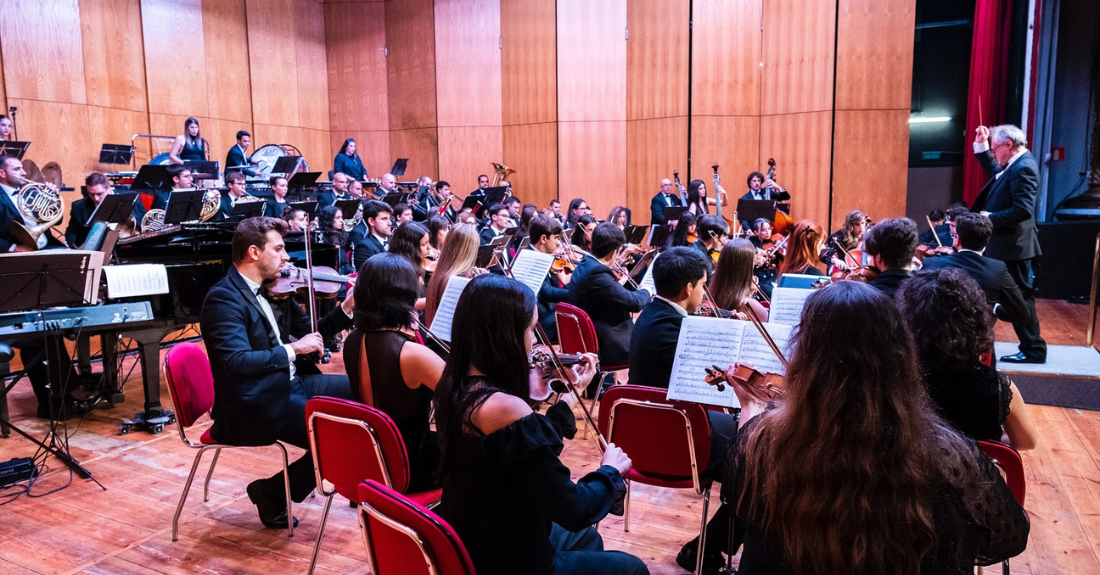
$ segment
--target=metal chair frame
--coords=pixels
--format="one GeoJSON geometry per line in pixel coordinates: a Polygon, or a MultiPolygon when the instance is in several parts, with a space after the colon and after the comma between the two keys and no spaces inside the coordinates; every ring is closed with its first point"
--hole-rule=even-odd
{"type": "Polygon", "coordinates": [[[369,523],[366,518],[368,515],[407,537],[414,542],[421,553],[431,575],[439,575],[439,570],[437,564],[420,535],[413,529],[383,514],[368,504],[359,502],[359,522],[367,555],[371,573],[378,573],[377,559],[371,539],[369,523]]]}

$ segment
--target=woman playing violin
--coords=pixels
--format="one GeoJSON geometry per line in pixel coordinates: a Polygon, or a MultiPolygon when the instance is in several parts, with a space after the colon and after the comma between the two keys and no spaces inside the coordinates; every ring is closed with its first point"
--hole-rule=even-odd
{"type": "Polygon", "coordinates": [[[426,277],[428,273],[427,268],[436,264],[428,258],[431,252],[430,242],[427,229],[421,224],[414,222],[405,222],[398,226],[391,236],[389,244],[389,252],[405,257],[412,263],[418,275],[420,288],[416,306],[417,310],[424,310],[426,303],[426,277]]]}
{"type": "Polygon", "coordinates": [[[722,310],[728,310],[742,314],[752,313],[761,322],[768,322],[768,310],[752,297],[754,290],[754,263],[756,251],[750,241],[743,239],[736,239],[727,243],[722,249],[710,285],[710,294],[713,299],[713,304],[722,310]]]}
{"type": "Polygon", "coordinates": [[[818,266],[822,265],[820,255],[823,248],[825,239],[823,229],[820,225],[810,220],[802,220],[795,225],[788,240],[787,253],[779,269],[778,276],[787,273],[823,276],[826,274],[818,266]]]}
{"type": "Polygon", "coordinates": [[[854,250],[861,249],[863,244],[863,236],[866,229],[868,218],[861,210],[856,209],[849,212],[846,217],[842,228],[830,235],[826,243],[826,253],[822,256],[822,260],[831,262],[834,268],[846,269],[850,267],[858,267],[860,262],[846,262],[846,255],[854,250]]]}
{"type": "Polygon", "coordinates": [[[479,244],[479,237],[475,224],[456,224],[447,235],[442,246],[436,269],[428,283],[425,312],[426,325],[431,325],[440,301],[450,278],[456,276],[470,278],[481,273],[486,273],[483,269],[475,267],[479,244]]]}

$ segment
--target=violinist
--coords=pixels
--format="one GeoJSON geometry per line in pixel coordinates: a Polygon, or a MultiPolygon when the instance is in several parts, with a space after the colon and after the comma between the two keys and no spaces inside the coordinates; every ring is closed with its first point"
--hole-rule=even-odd
{"type": "Polygon", "coordinates": [[[408,221],[400,224],[394,231],[390,239],[388,251],[406,258],[413,266],[418,277],[419,283],[418,297],[416,301],[416,310],[425,310],[426,302],[427,284],[430,267],[434,267],[435,261],[429,260],[430,248],[430,242],[427,229],[420,223],[408,221]]]}
{"type": "Polygon", "coordinates": [[[776,279],[778,266],[782,262],[785,252],[785,240],[773,236],[771,222],[764,218],[758,218],[753,222],[752,233],[748,234],[748,239],[757,250],[754,262],[754,275],[760,290],[766,298],[770,298],[776,279]]]}
{"type": "Polygon", "coordinates": [[[585,251],[591,252],[592,235],[597,223],[596,219],[590,214],[584,214],[578,218],[577,222],[571,237],[572,244],[585,251]]]}
{"type": "Polygon", "coordinates": [[[448,219],[442,216],[431,216],[426,222],[429,232],[431,247],[437,250],[441,250],[444,243],[445,239],[451,228],[452,224],[448,219]]]}
{"type": "Polygon", "coordinates": [[[717,261],[719,252],[729,238],[729,228],[727,223],[720,217],[716,215],[703,215],[697,221],[697,231],[699,238],[693,246],[702,253],[710,263],[708,269],[712,268],[717,261]]]}
{"type": "Polygon", "coordinates": [[[675,228],[666,242],[665,248],[686,246],[693,247],[698,238],[697,217],[689,212],[685,212],[679,219],[675,228]]]}
{"type": "Polygon", "coordinates": [[[867,229],[868,217],[860,210],[856,209],[850,211],[845,218],[845,222],[842,228],[830,235],[826,243],[826,250],[822,257],[822,263],[831,262],[834,268],[845,269],[853,266],[858,266],[860,262],[846,262],[846,254],[862,247],[864,233],[867,229]]]}
{"type": "Polygon", "coordinates": [[[553,341],[549,343],[556,343],[557,335],[555,312],[556,304],[567,300],[569,293],[568,285],[572,274],[567,271],[576,267],[576,263],[565,254],[561,239],[563,231],[561,224],[555,219],[537,215],[531,221],[529,231],[530,243],[528,248],[542,253],[560,255],[561,269],[556,273],[553,267],[543,282],[538,293],[538,310],[539,322],[547,336],[553,341]]]}
{"type": "Polygon", "coordinates": [[[590,317],[594,325],[598,340],[600,363],[604,366],[626,366],[629,360],[629,347],[633,323],[631,314],[640,312],[652,297],[649,291],[643,289],[632,291],[624,286],[630,276],[616,273],[611,269],[616,266],[615,258],[626,239],[624,233],[609,221],[596,226],[592,234],[591,257],[583,257],[573,274],[568,302],[584,310],[590,317]]]}
{"type": "Polygon", "coordinates": [[[932,227],[924,230],[919,237],[920,245],[930,248],[935,248],[941,246],[948,247],[952,245],[951,226],[947,223],[946,213],[942,210],[937,208],[930,211],[927,218],[932,227]]]}
{"type": "MultiPolygon", "coordinates": [[[[278,440],[309,450],[304,407],[309,398],[321,395],[352,399],[346,375],[322,375],[313,362],[304,359],[307,354],[323,352],[323,334],[330,335],[352,326],[353,295],[318,322],[318,332],[311,332],[311,319],[293,297],[269,302],[261,286],[278,278],[281,268],[289,259],[282,239],[288,228],[282,219],[259,217],[242,220],[232,237],[232,268],[208,292],[201,310],[200,323],[214,379],[214,422],[209,432],[217,442],[230,445],[266,445],[278,440]]],[[[261,522],[267,528],[284,529],[288,527],[283,472],[248,484],[248,499],[257,506],[261,522]]],[[[288,467],[290,497],[295,502],[303,501],[316,487],[311,453],[307,452],[288,467]]]]}
{"type": "Polygon", "coordinates": [[[583,198],[574,198],[570,203],[568,207],[568,211],[566,220],[563,225],[565,229],[571,229],[576,227],[578,221],[582,216],[587,215],[591,216],[591,209],[583,198]]]}
{"type": "Polygon", "coordinates": [[[912,275],[913,259],[918,241],[917,227],[914,221],[907,218],[891,218],[880,221],[865,234],[865,250],[869,257],[870,265],[879,272],[875,278],[869,280],[869,284],[891,297],[895,295],[902,283],[912,275]]]}
{"type": "Polygon", "coordinates": [[[736,239],[727,243],[722,249],[713,276],[710,280],[710,294],[713,299],[712,303],[720,309],[746,314],[752,312],[760,322],[768,322],[768,310],[753,298],[754,288],[754,263],[756,252],[750,241],[743,239],[736,239]]]}
{"type": "Polygon", "coordinates": [[[825,272],[817,267],[821,265],[820,258],[824,245],[825,238],[823,228],[818,224],[810,220],[802,220],[795,225],[788,239],[788,245],[785,257],[779,267],[778,276],[788,273],[821,276],[826,276],[825,272]]]}
{"type": "Polygon", "coordinates": [[[435,271],[429,281],[425,305],[425,325],[431,325],[442,296],[451,277],[458,276],[469,278],[487,271],[475,266],[479,243],[478,233],[474,224],[456,224],[447,234],[441,248],[435,271]]]}
{"type": "Polygon", "coordinates": [[[355,329],[349,334],[344,351],[344,362],[353,399],[379,409],[391,417],[396,425],[409,455],[410,490],[416,492],[438,488],[435,474],[440,458],[437,438],[430,428],[429,417],[433,393],[444,371],[444,361],[426,346],[416,342],[417,333],[412,324],[419,287],[417,273],[406,259],[391,253],[369,259],[359,271],[355,287],[357,294],[354,315],[355,329]]]}
{"type": "MultiPolygon", "coordinates": [[[[665,389],[669,387],[680,329],[684,318],[697,311],[702,303],[707,277],[708,262],[695,250],[685,247],[674,247],[662,253],[653,263],[653,278],[657,293],[653,300],[647,304],[639,316],[630,339],[629,372],[629,383],[665,389]]],[[[711,434],[711,453],[724,454],[728,451],[737,430],[737,415],[718,412],[707,412],[711,434]]],[[[713,573],[722,562],[719,550],[722,538],[711,539],[708,530],[708,545],[704,552],[704,573],[713,573]]],[[[694,571],[698,547],[697,540],[684,544],[676,558],[677,564],[689,571],[694,571]]],[[[721,480],[725,456],[711,457],[706,469],[702,470],[701,476],[721,480]]],[[[728,523],[729,517],[719,513],[711,522],[728,523]]],[[[706,346],[706,342],[693,342],[693,345],[706,346]]],[[[721,525],[716,525],[708,529],[722,529],[721,525]]]]}
{"type": "Polygon", "coordinates": [[[614,206],[608,216],[607,220],[615,224],[621,229],[625,229],[626,226],[630,224],[630,214],[628,209],[622,206],[614,206]]]}

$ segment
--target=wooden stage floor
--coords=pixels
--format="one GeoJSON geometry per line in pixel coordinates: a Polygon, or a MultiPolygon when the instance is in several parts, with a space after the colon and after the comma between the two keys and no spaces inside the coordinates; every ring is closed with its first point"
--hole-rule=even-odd
{"type": "MultiPolygon", "coordinates": [[[[244,490],[249,480],[278,470],[277,450],[228,452],[220,460],[211,485],[210,502],[202,502],[201,481],[196,482],[181,519],[179,542],[171,542],[171,519],[194,453],[181,444],[174,425],[157,436],[139,432],[118,436],[118,423],[141,407],[140,380],[136,372],[129,382],[128,401],[123,406],[95,411],[81,423],[70,422],[72,454],[108,489],[104,491],[91,481],[75,479],[66,489],[45,494],[69,481],[68,469],[54,458],[49,461],[49,471],[35,485],[30,496],[11,497],[12,491],[0,492],[0,573],[176,574],[181,573],[306,573],[324,499],[309,499],[295,510],[301,523],[293,538],[261,526],[244,490]]],[[[1023,454],[1028,483],[1027,508],[1033,525],[1027,551],[1011,562],[1014,574],[1100,574],[1100,413],[1034,405],[1032,411],[1041,432],[1039,448],[1023,454]]],[[[701,500],[686,492],[636,486],[632,500],[632,533],[623,533],[621,518],[608,518],[599,527],[608,547],[640,555],[654,574],[684,574],[673,562],[679,547],[697,533],[701,500]]],[[[318,573],[369,573],[353,510],[339,499],[333,506],[319,560],[318,573]]],[[[1054,301],[1039,302],[1044,335],[1051,344],[1083,345],[1087,307],[1054,301]]],[[[45,421],[34,419],[35,401],[28,384],[22,384],[10,394],[12,421],[38,438],[46,433],[45,421]]],[[[598,452],[591,438],[567,442],[563,458],[578,477],[598,465],[598,452]]],[[[15,434],[0,441],[0,460],[33,454],[35,446],[15,434]]],[[[1013,341],[1011,326],[999,325],[998,340],[1013,341]]],[[[326,371],[343,373],[339,355],[326,371]]]]}

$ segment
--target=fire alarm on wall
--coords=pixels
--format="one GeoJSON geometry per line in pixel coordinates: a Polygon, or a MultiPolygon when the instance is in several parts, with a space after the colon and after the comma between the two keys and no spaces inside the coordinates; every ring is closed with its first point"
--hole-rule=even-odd
{"type": "Polygon", "coordinates": [[[1055,162],[1059,162],[1065,159],[1065,147],[1052,147],[1050,155],[1050,161],[1055,162]]]}

